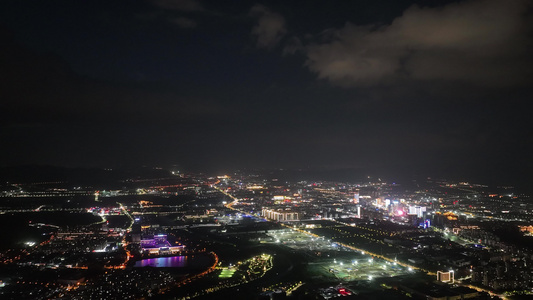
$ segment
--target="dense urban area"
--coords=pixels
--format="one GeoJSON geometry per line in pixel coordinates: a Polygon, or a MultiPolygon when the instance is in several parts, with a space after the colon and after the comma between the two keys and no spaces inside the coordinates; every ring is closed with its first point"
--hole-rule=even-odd
{"type": "Polygon", "coordinates": [[[92,181],[62,179],[54,181],[23,180],[2,182],[0,193],[0,221],[3,227],[0,261],[0,299],[199,299],[330,299],[338,297],[350,299],[519,299],[533,295],[533,205],[530,197],[511,186],[490,186],[479,183],[430,178],[396,182],[368,175],[357,182],[306,180],[290,180],[273,172],[235,172],[227,174],[191,174],[173,170],[153,169],[144,174],[116,179],[113,169],[92,176],[115,179],[92,181]]]}
{"type": "Polygon", "coordinates": [[[533,300],[533,0],[405,0],[329,1],[231,0],[60,0],[48,1],[0,0],[0,300],[286,300],[352,299],[367,300],[533,300]]]}

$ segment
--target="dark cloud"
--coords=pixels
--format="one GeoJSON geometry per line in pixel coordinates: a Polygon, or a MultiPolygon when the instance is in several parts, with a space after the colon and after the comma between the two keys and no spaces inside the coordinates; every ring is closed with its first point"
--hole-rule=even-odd
{"type": "Polygon", "coordinates": [[[277,45],[286,33],[285,20],[280,14],[273,12],[265,6],[257,4],[252,7],[250,11],[250,15],[258,18],[258,23],[254,26],[252,30],[252,34],[257,40],[257,46],[261,48],[271,48],[277,45]]]}
{"type": "Polygon", "coordinates": [[[201,3],[197,0],[154,0],[153,3],[162,8],[167,9],[182,11],[189,12],[199,11],[203,11],[205,9],[204,8],[201,3]]]}
{"type": "Polygon", "coordinates": [[[53,55],[35,53],[21,46],[6,34],[2,35],[5,47],[0,55],[0,62],[3,67],[0,71],[0,117],[4,126],[20,126],[16,124],[42,124],[102,122],[131,124],[140,123],[177,123],[203,120],[213,117],[225,111],[220,105],[205,97],[185,95],[168,88],[153,89],[146,85],[131,84],[127,83],[119,84],[92,79],[78,75],[61,59],[53,55]]]}
{"type": "MultiPolygon", "coordinates": [[[[17,2],[0,12],[7,28],[13,32],[13,40],[1,36],[0,69],[0,137],[3,143],[0,165],[33,162],[69,165],[107,166],[115,164],[188,163],[202,167],[221,165],[228,168],[251,167],[375,167],[433,171],[451,169],[457,174],[467,171],[497,174],[531,174],[532,126],[528,105],[533,95],[528,84],[531,66],[528,4],[519,0],[510,2],[434,0],[429,7],[411,6],[415,1],[321,1],[299,6],[292,1],[264,2],[253,7],[246,1],[225,2],[205,0],[201,2],[155,1],[63,1],[60,5],[40,4],[30,6],[17,2]],[[251,33],[259,49],[250,46],[251,33]],[[262,51],[276,47],[281,51],[262,51]]],[[[424,6],[428,1],[416,0],[424,6]]]]}
{"type": "Polygon", "coordinates": [[[158,8],[162,8],[157,10],[139,13],[138,17],[149,20],[164,20],[181,28],[188,29],[197,27],[202,16],[207,14],[211,15],[215,15],[214,13],[207,10],[205,8],[201,2],[197,0],[152,0],[152,3],[158,8]]]}
{"type": "Polygon", "coordinates": [[[302,42],[300,38],[296,37],[292,37],[287,40],[287,41],[284,46],[283,51],[283,55],[291,55],[296,53],[296,52],[304,50],[304,47],[302,42]]]}
{"type": "Polygon", "coordinates": [[[532,3],[526,0],[509,1],[487,0],[472,0],[434,8],[423,8],[412,6],[390,24],[384,25],[359,26],[347,23],[344,28],[327,32],[327,42],[308,45],[306,66],[318,76],[340,86],[370,86],[389,83],[404,79],[422,81],[433,81],[438,80],[462,82],[483,86],[513,86],[529,84],[532,79],[531,58],[531,22],[527,15],[532,3]]]}
{"type": "Polygon", "coordinates": [[[189,18],[183,17],[179,17],[169,20],[171,22],[177,25],[182,28],[193,28],[197,26],[198,25],[196,21],[189,18]]]}

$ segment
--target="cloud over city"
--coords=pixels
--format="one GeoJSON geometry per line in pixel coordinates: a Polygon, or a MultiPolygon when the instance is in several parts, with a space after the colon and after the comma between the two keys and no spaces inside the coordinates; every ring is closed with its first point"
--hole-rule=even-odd
{"type": "Polygon", "coordinates": [[[263,48],[271,48],[275,46],[279,43],[281,39],[286,33],[285,23],[285,19],[281,15],[277,13],[272,11],[266,7],[259,4],[257,4],[252,7],[250,11],[250,15],[258,18],[257,24],[252,28],[252,34],[256,39],[258,47],[263,48]]]}
{"type": "Polygon", "coordinates": [[[445,5],[444,7],[422,8],[414,5],[406,10],[389,24],[364,26],[347,23],[343,28],[325,31],[321,37],[325,41],[312,43],[306,46],[306,66],[320,78],[328,80],[335,85],[348,87],[384,85],[403,80],[432,81],[449,81],[484,86],[495,86],[500,87],[524,85],[531,81],[532,71],[528,66],[531,61],[531,22],[526,15],[531,7],[531,2],[526,0],[508,1],[486,0],[474,0],[445,5]]]}

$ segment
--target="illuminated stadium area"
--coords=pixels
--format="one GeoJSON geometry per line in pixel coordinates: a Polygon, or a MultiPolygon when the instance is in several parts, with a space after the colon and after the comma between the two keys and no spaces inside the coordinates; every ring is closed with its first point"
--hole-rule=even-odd
{"type": "Polygon", "coordinates": [[[388,262],[380,259],[370,258],[348,260],[342,259],[324,260],[314,266],[323,269],[316,271],[328,272],[336,278],[343,281],[366,280],[371,280],[382,277],[392,277],[402,275],[413,272],[413,271],[406,268],[395,263],[388,262]]]}
{"type": "Polygon", "coordinates": [[[143,253],[154,255],[176,254],[182,252],[184,248],[184,245],[174,245],[174,246],[169,243],[167,239],[167,235],[163,234],[159,234],[152,237],[141,240],[140,243],[143,253]]]}
{"type": "Polygon", "coordinates": [[[309,266],[309,270],[312,276],[318,276],[342,281],[371,280],[382,277],[392,277],[406,274],[414,272],[413,270],[395,263],[371,256],[361,251],[357,251],[343,246],[324,238],[311,235],[294,230],[280,230],[276,232],[270,232],[269,235],[274,239],[273,243],[280,244],[295,250],[303,251],[313,257],[313,261],[309,266]]]}
{"type": "Polygon", "coordinates": [[[272,237],[274,242],[280,244],[284,245],[290,248],[298,250],[314,252],[337,251],[343,250],[352,251],[350,249],[343,247],[336,243],[322,237],[313,236],[294,230],[289,229],[285,230],[272,231],[267,234],[272,237]]]}
{"type": "Polygon", "coordinates": [[[234,268],[224,268],[219,275],[219,278],[223,279],[227,278],[231,278],[235,272],[237,270],[234,268]]]}

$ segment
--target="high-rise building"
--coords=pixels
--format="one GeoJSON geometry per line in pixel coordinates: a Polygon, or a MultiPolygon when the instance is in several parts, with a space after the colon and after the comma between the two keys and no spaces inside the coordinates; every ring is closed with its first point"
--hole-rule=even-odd
{"type": "Polygon", "coordinates": [[[359,190],[360,189],[356,189],[355,194],[354,192],[354,197],[353,202],[354,204],[358,204],[360,199],[359,190]]]}
{"type": "Polygon", "coordinates": [[[422,206],[409,206],[409,214],[416,214],[418,218],[423,218],[426,211],[426,207],[422,206]]]}

